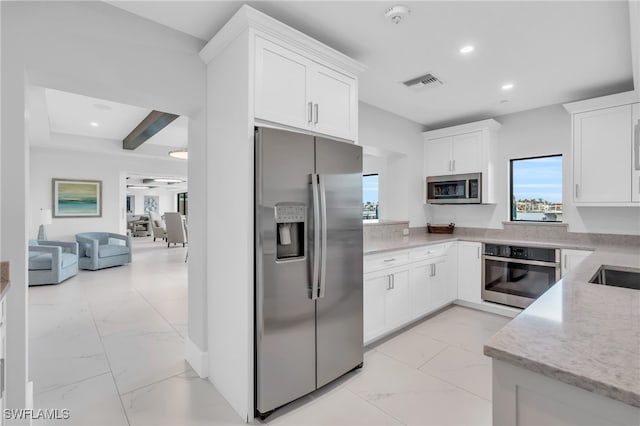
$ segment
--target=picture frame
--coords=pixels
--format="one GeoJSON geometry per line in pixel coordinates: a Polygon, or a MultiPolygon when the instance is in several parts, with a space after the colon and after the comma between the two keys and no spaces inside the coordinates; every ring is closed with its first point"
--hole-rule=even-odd
{"type": "Polygon", "coordinates": [[[96,180],[86,180],[70,179],[52,178],[52,208],[53,218],[71,218],[94,217],[102,217],[102,181],[96,180]]]}

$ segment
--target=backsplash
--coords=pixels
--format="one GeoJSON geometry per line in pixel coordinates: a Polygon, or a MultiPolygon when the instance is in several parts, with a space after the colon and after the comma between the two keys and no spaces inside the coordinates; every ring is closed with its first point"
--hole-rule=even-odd
{"type": "MultiPolygon", "coordinates": [[[[455,227],[453,236],[461,238],[466,237],[476,239],[499,239],[519,241],[529,241],[590,246],[611,246],[635,248],[640,248],[640,236],[636,235],[604,234],[567,232],[567,225],[547,225],[539,224],[529,225],[518,223],[508,223],[503,223],[504,229],[455,227]]],[[[412,235],[426,232],[426,227],[411,228],[412,235]]]]}
{"type": "Polygon", "coordinates": [[[379,221],[375,223],[364,223],[363,232],[363,239],[365,244],[381,240],[399,239],[400,240],[404,237],[408,237],[409,225],[409,221],[379,221]]]}

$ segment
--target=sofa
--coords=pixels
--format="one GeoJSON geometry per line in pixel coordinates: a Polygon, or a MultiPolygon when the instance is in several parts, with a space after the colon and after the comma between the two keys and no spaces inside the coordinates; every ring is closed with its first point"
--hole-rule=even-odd
{"type": "Polygon", "coordinates": [[[89,232],[76,234],[76,238],[79,248],[79,253],[78,264],[80,269],[87,270],[97,270],[110,267],[124,265],[132,262],[132,248],[131,237],[124,235],[107,232],[89,232]]]}
{"type": "Polygon", "coordinates": [[[43,240],[29,240],[28,247],[29,251],[28,268],[29,286],[52,284],[58,284],[76,275],[78,271],[78,244],[75,242],[51,241],[43,240]]]}

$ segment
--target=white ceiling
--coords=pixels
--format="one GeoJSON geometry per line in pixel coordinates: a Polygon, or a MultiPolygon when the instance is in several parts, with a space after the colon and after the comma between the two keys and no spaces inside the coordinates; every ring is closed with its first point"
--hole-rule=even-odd
{"type": "MultiPolygon", "coordinates": [[[[152,111],[148,109],[119,103],[51,89],[44,89],[50,132],[90,137],[92,141],[99,144],[102,139],[106,143],[115,140],[121,141],[152,111]],[[92,127],[91,122],[98,125],[92,127]]],[[[188,117],[179,117],[144,143],[146,144],[164,146],[172,148],[186,148],[188,140],[188,117]]]]}
{"type": "MultiPolygon", "coordinates": [[[[633,89],[628,0],[618,1],[468,1],[401,1],[411,9],[411,14],[398,25],[391,24],[384,16],[384,11],[396,3],[385,1],[348,1],[247,2],[253,7],[335,48],[367,65],[369,69],[360,76],[360,100],[433,128],[633,89]],[[400,82],[427,73],[434,73],[445,85],[418,92],[407,90],[400,82]],[[474,44],[475,52],[463,57],[458,51],[465,44],[474,44]],[[515,85],[511,91],[503,92],[500,87],[509,81],[515,85]]],[[[110,1],[114,6],[207,41],[214,35],[244,2],[228,1],[110,1]]]]}

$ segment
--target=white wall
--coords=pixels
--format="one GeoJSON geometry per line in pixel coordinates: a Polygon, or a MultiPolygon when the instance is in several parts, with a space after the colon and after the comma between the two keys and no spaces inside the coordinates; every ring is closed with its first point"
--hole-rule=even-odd
{"type": "MultiPolygon", "coordinates": [[[[134,204],[134,212],[131,214],[140,215],[144,214],[144,196],[157,196],[159,201],[158,212],[161,216],[166,212],[177,212],[177,191],[171,191],[164,188],[154,188],[152,189],[127,189],[127,194],[131,195],[135,197],[134,204]]],[[[179,191],[181,192],[187,192],[186,191],[179,191]]]]}
{"type": "Polygon", "coordinates": [[[433,223],[442,223],[455,222],[457,226],[502,228],[502,222],[509,220],[508,204],[509,190],[509,159],[559,154],[563,154],[563,221],[569,225],[568,230],[574,232],[607,233],[640,235],[640,212],[639,208],[611,207],[576,207],[573,203],[571,189],[571,166],[572,162],[571,143],[571,116],[560,104],[532,110],[496,117],[502,126],[497,132],[496,148],[493,154],[497,167],[495,172],[497,205],[478,205],[450,206],[425,205],[424,209],[428,219],[433,223]]]}
{"type": "Polygon", "coordinates": [[[380,169],[380,215],[382,219],[399,220],[410,220],[410,226],[425,226],[425,219],[422,200],[423,148],[422,129],[421,125],[360,101],[359,106],[359,144],[363,146],[366,154],[363,165],[366,170],[380,169]]]}
{"type": "MultiPolygon", "coordinates": [[[[31,187],[28,173],[29,153],[24,121],[27,116],[26,93],[31,85],[53,88],[123,103],[172,112],[189,117],[189,147],[204,145],[205,68],[198,54],[204,43],[200,40],[128,13],[103,2],[0,2],[2,41],[2,138],[0,142],[2,165],[0,172],[2,176],[1,199],[2,255],[12,262],[12,287],[8,296],[7,318],[7,405],[13,408],[25,407],[28,403],[27,386],[24,377],[27,373],[26,322],[27,291],[26,280],[26,240],[30,233],[29,214],[32,208],[28,196],[31,187]]],[[[189,260],[189,311],[204,313],[206,287],[205,264],[206,253],[200,253],[189,260]]],[[[206,342],[203,338],[206,325],[204,318],[195,319],[189,314],[189,338],[201,350],[206,351],[206,342]]],[[[191,246],[206,250],[204,243],[207,223],[203,214],[197,224],[192,217],[192,226],[204,232],[191,234],[191,246]]],[[[189,197],[206,199],[206,191],[191,193],[189,197]]]]}
{"type": "MultiPolygon", "coordinates": [[[[52,208],[52,178],[102,180],[102,218],[54,218],[52,224],[47,226],[48,238],[74,241],[76,233],[82,232],[101,231],[120,233],[126,233],[125,184],[121,176],[126,172],[147,173],[151,176],[156,175],[186,175],[187,163],[182,161],[134,157],[126,153],[108,155],[100,154],[100,161],[96,161],[96,155],[88,152],[78,152],[33,146],[30,151],[30,171],[31,225],[29,235],[34,239],[38,232],[40,208],[52,208]]],[[[175,193],[164,190],[145,190],[136,195],[137,212],[143,213],[143,195],[160,195],[160,211],[175,211],[175,193]]]]}

